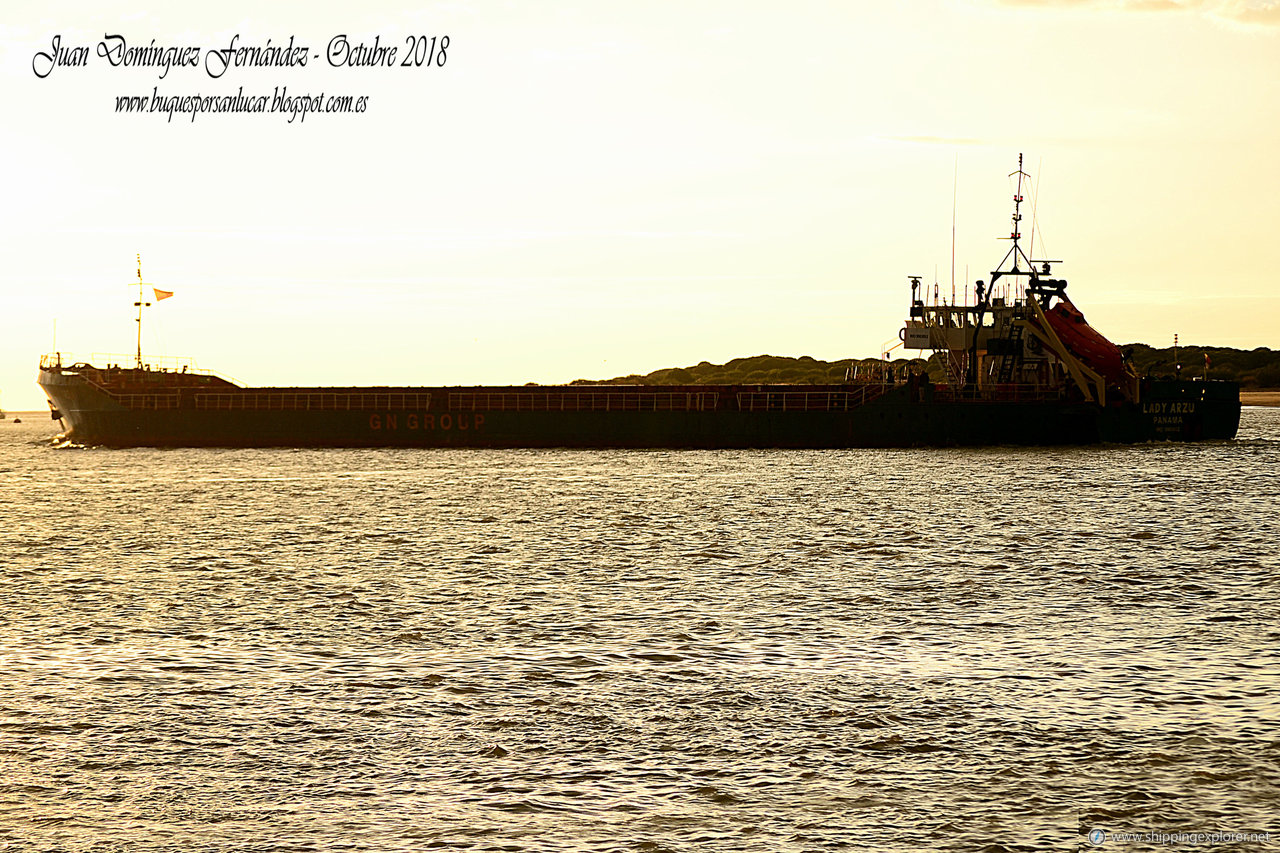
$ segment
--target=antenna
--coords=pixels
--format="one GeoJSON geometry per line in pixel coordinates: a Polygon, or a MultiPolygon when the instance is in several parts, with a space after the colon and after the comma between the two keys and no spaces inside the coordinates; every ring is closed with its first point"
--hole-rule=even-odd
{"type": "Polygon", "coordinates": [[[1034,258],[1034,243],[1036,231],[1038,226],[1037,215],[1039,193],[1040,177],[1042,169],[1043,159],[1042,156],[1037,168],[1037,175],[1032,189],[1034,193],[1032,216],[1032,225],[1030,249],[1030,255],[1034,258]]]}
{"type": "Polygon", "coordinates": [[[952,305],[956,305],[955,268],[956,227],[957,192],[958,184],[958,151],[955,156],[955,162],[953,170],[953,200],[951,244],[951,283],[952,305]]]}
{"type": "Polygon", "coordinates": [[[151,303],[144,301],[144,290],[145,284],[142,279],[141,269],[140,252],[137,256],[138,269],[137,270],[138,281],[137,285],[139,289],[138,301],[134,305],[138,308],[137,323],[137,341],[136,368],[141,369],[143,365],[142,354],[142,319],[144,307],[150,307],[151,303]]]}

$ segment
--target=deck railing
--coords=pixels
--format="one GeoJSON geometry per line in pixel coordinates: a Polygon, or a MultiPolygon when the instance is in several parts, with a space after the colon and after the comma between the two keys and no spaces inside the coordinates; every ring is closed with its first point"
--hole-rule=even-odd
{"type": "Polygon", "coordinates": [[[397,411],[421,411],[429,408],[432,395],[426,392],[252,392],[206,392],[193,394],[195,408],[203,410],[269,410],[290,411],[311,410],[334,411],[370,411],[374,410],[397,411]]]}
{"type": "MultiPolygon", "coordinates": [[[[58,351],[41,355],[40,364],[41,369],[59,369],[63,370],[91,368],[106,374],[137,369],[137,354],[91,353],[87,362],[78,360],[72,352],[58,351]]],[[[243,384],[215,371],[199,368],[195,359],[186,357],[158,356],[144,356],[141,369],[148,374],[170,374],[212,376],[237,385],[243,384]]]]}
{"type": "Polygon", "coordinates": [[[151,410],[176,409],[180,407],[180,398],[178,393],[141,394],[131,394],[112,394],[113,400],[131,409],[144,409],[151,410]]]}
{"type": "Polygon", "coordinates": [[[861,406],[883,394],[888,386],[876,382],[851,387],[849,391],[763,391],[741,392],[737,394],[738,408],[743,411],[847,411],[861,406]]]}
{"type": "Polygon", "coordinates": [[[714,392],[503,392],[454,392],[449,395],[449,410],[478,411],[697,411],[712,410],[717,407],[719,395],[714,392]]]}
{"type": "Polygon", "coordinates": [[[937,402],[952,402],[957,401],[974,402],[1040,402],[1060,400],[1064,398],[1064,389],[1049,386],[1013,383],[989,385],[976,389],[953,388],[945,384],[935,385],[933,399],[937,402]]]}

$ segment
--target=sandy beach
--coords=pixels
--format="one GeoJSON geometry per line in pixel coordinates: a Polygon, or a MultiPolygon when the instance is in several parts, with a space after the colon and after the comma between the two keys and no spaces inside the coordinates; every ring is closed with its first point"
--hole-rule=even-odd
{"type": "Polygon", "coordinates": [[[1240,398],[1242,405],[1249,406],[1280,406],[1280,390],[1250,391],[1242,391],[1240,393],[1240,398]]]}

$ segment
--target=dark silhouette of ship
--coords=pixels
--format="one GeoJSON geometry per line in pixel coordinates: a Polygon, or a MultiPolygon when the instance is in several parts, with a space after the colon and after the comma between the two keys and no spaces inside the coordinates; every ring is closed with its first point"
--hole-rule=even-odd
{"type": "Polygon", "coordinates": [[[936,297],[927,305],[917,276],[909,276],[913,296],[900,344],[907,349],[929,350],[943,382],[886,364],[840,383],[804,385],[621,385],[429,387],[244,387],[187,363],[144,360],[141,345],[142,295],[139,271],[139,345],[135,365],[66,363],[59,352],[42,357],[38,380],[71,443],[112,446],[805,448],[1084,444],[1114,442],[1226,440],[1236,437],[1240,415],[1239,386],[1235,382],[1179,377],[1138,377],[1118,347],[1090,326],[1065,293],[1067,281],[1053,277],[1051,260],[1031,260],[1020,248],[1022,173],[1020,156],[1010,250],[987,282],[977,282],[973,304],[947,304],[936,297]]]}

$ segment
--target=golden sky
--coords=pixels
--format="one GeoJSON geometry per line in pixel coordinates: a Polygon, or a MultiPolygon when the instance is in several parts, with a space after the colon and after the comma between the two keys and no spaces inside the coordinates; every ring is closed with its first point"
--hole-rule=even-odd
{"type": "Polygon", "coordinates": [[[953,222],[956,291],[987,275],[1005,253],[1018,152],[1031,176],[1023,232],[1035,231],[1034,255],[1059,259],[1073,299],[1100,331],[1117,341],[1280,348],[1280,3],[1261,0],[1206,2],[812,2],[762,3],[575,0],[436,2],[154,4],[22,2],[0,29],[0,148],[5,164],[0,402],[8,410],[44,408],[34,376],[39,354],[58,348],[80,359],[135,350],[136,253],[146,280],[177,294],[146,313],[143,346],[254,385],[552,383],[760,354],[871,358],[898,335],[913,273],[951,298],[953,222]],[[107,34],[122,34],[131,46],[215,48],[296,44],[310,50],[306,67],[232,68],[215,80],[201,67],[111,66],[95,49],[107,34]],[[362,114],[201,114],[117,113],[117,96],[274,94],[366,97],[362,114]],[[350,43],[397,48],[394,67],[331,67],[325,57],[331,39],[345,33],[350,43]],[[412,37],[450,37],[444,66],[402,67],[412,37]],[[88,49],[87,64],[34,73],[54,39],[88,49]]]}

